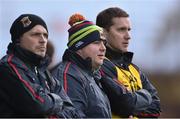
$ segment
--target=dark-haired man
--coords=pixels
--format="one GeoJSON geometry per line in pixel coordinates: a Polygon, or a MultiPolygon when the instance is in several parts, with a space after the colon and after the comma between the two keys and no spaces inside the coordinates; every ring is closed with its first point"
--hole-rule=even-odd
{"type": "Polygon", "coordinates": [[[106,9],[102,11],[97,15],[96,24],[104,29],[105,35],[106,33],[107,43],[106,58],[101,68],[102,74],[104,78],[101,80],[104,88],[110,100],[112,111],[115,115],[122,117],[126,117],[126,118],[134,116],[139,117],[159,117],[160,113],[160,101],[155,88],[150,82],[147,77],[138,67],[138,66],[132,63],[133,53],[128,51],[128,47],[130,42],[131,37],[130,33],[131,27],[129,16],[127,12],[120,8],[116,7],[112,7],[106,9]]]}

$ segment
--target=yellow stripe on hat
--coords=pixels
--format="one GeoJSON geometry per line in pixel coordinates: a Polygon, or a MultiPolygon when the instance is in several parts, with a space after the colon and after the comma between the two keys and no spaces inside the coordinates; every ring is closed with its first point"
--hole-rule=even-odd
{"type": "MultiPolygon", "coordinates": [[[[71,41],[70,42],[68,45],[70,47],[76,42],[80,40],[87,35],[93,32],[94,31],[99,30],[97,31],[101,30],[101,28],[97,26],[93,26],[95,27],[91,27],[94,29],[91,29],[85,32],[73,40],[71,41]]],[[[80,30],[79,32],[81,32],[80,30]]]]}
{"type": "Polygon", "coordinates": [[[95,25],[91,26],[93,25],[89,26],[80,30],[72,35],[70,36],[69,41],[70,41],[75,37],[80,34],[90,29],[94,29],[99,30],[97,28],[99,27],[95,25]]]}

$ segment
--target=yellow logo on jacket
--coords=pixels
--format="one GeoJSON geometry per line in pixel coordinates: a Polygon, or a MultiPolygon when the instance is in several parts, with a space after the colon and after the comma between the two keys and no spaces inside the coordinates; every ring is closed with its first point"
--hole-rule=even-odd
{"type": "MultiPolygon", "coordinates": [[[[117,75],[118,79],[127,89],[128,90],[132,92],[136,91],[140,89],[142,89],[142,83],[140,77],[140,75],[136,68],[132,65],[131,64],[128,66],[129,70],[125,70],[116,66],[117,75]]],[[[114,115],[113,113],[112,117],[115,118],[121,118],[117,115],[114,115]]],[[[139,119],[136,117],[131,117],[134,119],[139,119]]]]}
{"type": "Polygon", "coordinates": [[[128,68],[129,68],[129,72],[128,70],[125,70],[116,66],[118,80],[124,85],[127,89],[128,90],[133,92],[138,90],[141,89],[142,89],[142,85],[139,72],[137,70],[134,66],[130,64],[128,68]]]}

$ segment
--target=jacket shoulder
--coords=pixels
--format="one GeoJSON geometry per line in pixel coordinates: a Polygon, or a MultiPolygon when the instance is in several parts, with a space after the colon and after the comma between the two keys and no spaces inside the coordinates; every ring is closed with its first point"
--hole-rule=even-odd
{"type": "Polygon", "coordinates": [[[68,76],[68,80],[70,80],[69,78],[77,80],[82,82],[84,81],[81,81],[83,75],[79,69],[79,67],[71,62],[67,61],[69,62],[60,62],[57,67],[52,70],[51,71],[52,75],[57,79],[61,81],[62,84],[63,82],[63,80],[67,79],[68,76]]]}
{"type": "Polygon", "coordinates": [[[0,61],[0,71],[1,73],[4,72],[6,73],[7,70],[12,71],[12,69],[10,67],[11,59],[10,61],[10,56],[9,55],[5,55],[0,61]]]}
{"type": "Polygon", "coordinates": [[[139,73],[140,69],[136,64],[132,63],[131,64],[139,73]]]}
{"type": "Polygon", "coordinates": [[[109,59],[105,59],[102,66],[101,67],[100,71],[101,71],[106,75],[110,77],[115,78],[117,77],[116,65],[112,63],[109,59]]]}

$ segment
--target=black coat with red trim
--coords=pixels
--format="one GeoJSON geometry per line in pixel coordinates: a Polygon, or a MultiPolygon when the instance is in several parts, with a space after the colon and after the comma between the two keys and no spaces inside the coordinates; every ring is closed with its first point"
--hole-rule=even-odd
{"type": "Polygon", "coordinates": [[[103,91],[103,90],[99,81],[100,77],[99,77],[98,73],[93,73],[91,66],[91,60],[89,59],[84,60],[77,54],[69,50],[66,50],[63,56],[63,61],[52,71],[53,75],[54,76],[61,81],[63,85],[65,90],[79,113],[81,118],[111,118],[111,111],[109,101],[106,95],[103,91]]]}
{"type": "MultiPolygon", "coordinates": [[[[66,100],[66,102],[70,101],[69,99],[64,92],[63,87],[62,89],[59,83],[59,82],[51,77],[46,70],[47,65],[47,60],[43,59],[40,57],[26,50],[19,47],[20,46],[15,46],[14,48],[10,47],[8,50],[7,55],[2,58],[0,62],[0,117],[55,117],[62,117],[66,116],[66,111],[68,110],[63,110],[64,108],[64,104],[63,104],[66,100]]],[[[71,105],[71,103],[67,104],[71,105]]]]}
{"type": "Polygon", "coordinates": [[[121,117],[125,117],[127,118],[131,115],[133,115],[139,117],[149,117],[147,118],[155,117],[159,117],[160,115],[161,110],[160,105],[160,100],[157,94],[157,91],[145,75],[136,65],[132,64],[132,61],[133,53],[129,52],[125,53],[121,53],[113,51],[109,48],[107,46],[107,50],[106,55],[109,60],[106,59],[103,64],[101,69],[103,76],[102,80],[101,81],[104,88],[109,98],[111,105],[112,112],[117,115],[121,117]],[[115,66],[116,66],[123,69],[128,71],[128,66],[131,64],[138,70],[140,75],[140,79],[142,83],[142,89],[140,89],[134,92],[126,91],[128,90],[124,87],[122,83],[118,82],[118,78],[117,71],[115,66]]]}

